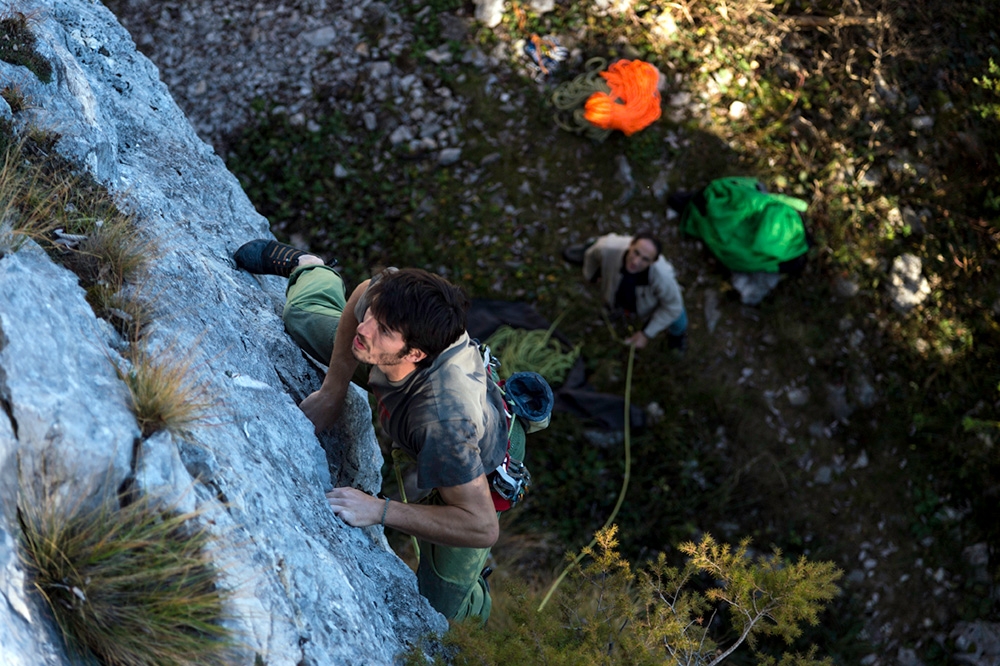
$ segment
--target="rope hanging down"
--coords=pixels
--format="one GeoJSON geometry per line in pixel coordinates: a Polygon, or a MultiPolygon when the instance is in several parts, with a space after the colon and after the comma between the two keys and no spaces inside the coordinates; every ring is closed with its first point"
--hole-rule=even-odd
{"type": "MultiPolygon", "coordinates": [[[[616,504],[601,530],[606,530],[612,524],[622,505],[629,485],[631,461],[630,446],[630,398],[633,366],[635,351],[634,343],[630,348],[627,367],[624,412],[624,445],[625,469],[623,483],[616,504]]],[[[572,568],[580,563],[584,555],[584,551],[595,546],[596,542],[596,535],[591,541],[564,569],[548,591],[537,610],[542,611],[555,591],[572,568]]]]}

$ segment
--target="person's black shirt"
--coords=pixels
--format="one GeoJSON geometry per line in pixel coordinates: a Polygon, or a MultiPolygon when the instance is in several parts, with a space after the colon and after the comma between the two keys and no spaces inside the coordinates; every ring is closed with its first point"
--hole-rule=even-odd
{"type": "Polygon", "coordinates": [[[649,268],[634,274],[628,272],[625,267],[624,257],[623,262],[620,270],[622,277],[615,296],[615,306],[624,310],[629,313],[637,313],[636,292],[636,287],[641,286],[645,286],[649,284],[649,268]]]}

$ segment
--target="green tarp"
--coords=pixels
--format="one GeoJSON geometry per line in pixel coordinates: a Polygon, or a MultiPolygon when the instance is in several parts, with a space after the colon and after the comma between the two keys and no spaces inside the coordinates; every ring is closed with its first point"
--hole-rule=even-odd
{"type": "Polygon", "coordinates": [[[681,221],[681,231],[703,240],[715,256],[730,270],[738,272],[779,272],[779,264],[796,258],[808,252],[808,241],[800,213],[805,212],[807,205],[804,201],[780,194],[767,193],[760,190],[756,179],[748,177],[730,177],[714,180],[684,208],[681,221]]]}

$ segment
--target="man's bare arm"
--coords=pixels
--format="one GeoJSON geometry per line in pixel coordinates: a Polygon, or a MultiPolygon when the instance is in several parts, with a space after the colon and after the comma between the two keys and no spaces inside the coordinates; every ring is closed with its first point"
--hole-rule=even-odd
{"type": "Polygon", "coordinates": [[[361,527],[379,524],[385,510],[385,524],[405,533],[440,545],[474,548],[485,548],[493,545],[499,534],[499,526],[485,473],[472,481],[458,486],[437,488],[445,505],[427,505],[390,502],[387,509],[385,500],[376,498],[353,488],[337,488],[327,493],[328,502],[335,513],[351,526],[361,527]]]}
{"type": "Polygon", "coordinates": [[[349,298],[339,321],[327,374],[320,389],[307,396],[300,404],[300,408],[314,424],[317,434],[333,426],[341,414],[350,382],[358,363],[352,353],[352,343],[357,331],[358,323],[355,314],[355,307],[369,285],[370,280],[366,280],[355,289],[349,298]]]}

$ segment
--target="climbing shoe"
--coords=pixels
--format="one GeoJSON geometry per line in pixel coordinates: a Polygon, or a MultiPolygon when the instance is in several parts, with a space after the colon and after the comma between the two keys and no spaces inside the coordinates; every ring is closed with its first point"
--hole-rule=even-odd
{"type": "Polygon", "coordinates": [[[681,354],[682,354],[686,351],[688,344],[688,336],[687,331],[679,335],[675,335],[667,334],[667,348],[670,350],[674,350],[681,354]]]}
{"type": "Polygon", "coordinates": [[[596,241],[591,240],[581,244],[579,244],[566,247],[562,250],[562,255],[565,260],[570,263],[579,265],[583,265],[586,250],[596,241]]]}
{"type": "Polygon", "coordinates": [[[260,239],[249,242],[241,246],[234,254],[234,259],[238,267],[255,274],[268,274],[288,277],[293,269],[297,267],[299,258],[308,254],[289,245],[274,241],[260,239]]]}

